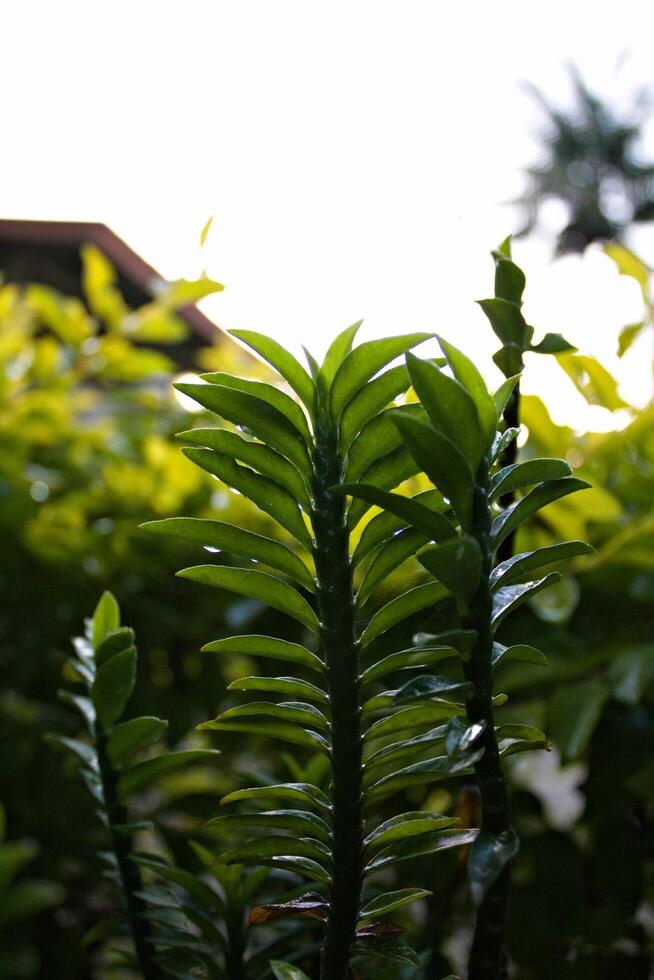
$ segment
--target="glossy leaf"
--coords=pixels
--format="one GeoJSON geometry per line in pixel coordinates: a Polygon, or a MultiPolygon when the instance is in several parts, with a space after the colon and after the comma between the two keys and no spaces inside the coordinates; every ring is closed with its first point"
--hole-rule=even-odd
{"type": "Polygon", "coordinates": [[[387,820],[382,823],[364,839],[364,845],[368,851],[383,847],[400,840],[404,840],[454,826],[458,824],[457,818],[448,817],[424,811],[413,811],[398,815],[387,820]]]}
{"type": "Polygon", "coordinates": [[[355,437],[367,423],[386,407],[399,395],[406,391],[410,386],[408,371],[404,364],[390,369],[364,386],[345,407],[340,422],[340,446],[343,453],[347,450],[355,437]]]}
{"type": "Polygon", "coordinates": [[[519,847],[519,841],[513,830],[508,829],[496,834],[487,828],[482,827],[473,843],[469,853],[468,862],[468,876],[472,900],[475,906],[479,907],[488,891],[497,879],[508,863],[517,854],[519,847]]]}
{"type": "Polygon", "coordinates": [[[206,824],[207,829],[218,830],[224,827],[228,829],[235,827],[246,827],[270,829],[276,828],[289,831],[296,835],[314,837],[327,842],[330,836],[330,828],[323,820],[310,812],[287,809],[253,813],[237,813],[219,816],[212,819],[206,824]]]}
{"type": "MultiPolygon", "coordinates": [[[[372,464],[363,475],[361,483],[354,486],[367,485],[373,485],[384,491],[391,490],[419,472],[419,466],[403,444],[398,449],[372,464]]],[[[349,527],[352,531],[363,516],[370,508],[370,504],[361,496],[357,496],[350,504],[347,517],[349,527]]]]}
{"type": "Polygon", "coordinates": [[[539,343],[528,348],[533,352],[544,354],[554,354],[554,355],[573,352],[577,349],[565,339],[561,334],[553,333],[547,333],[539,343]]]}
{"type": "Polygon", "coordinates": [[[199,725],[197,729],[231,733],[253,734],[306,747],[316,751],[329,752],[329,744],[323,737],[312,731],[304,729],[300,725],[285,721],[258,719],[243,717],[234,717],[226,718],[222,716],[214,720],[205,722],[199,725]]]}
{"type": "Polygon", "coordinates": [[[390,673],[406,669],[426,667],[431,666],[443,660],[459,657],[459,651],[451,646],[444,645],[442,646],[428,646],[411,648],[391,654],[364,670],[361,676],[362,683],[366,684],[376,680],[390,673]]]}
{"type": "Polygon", "coordinates": [[[228,486],[235,489],[275,520],[310,551],[312,546],[312,540],[295,499],[285,489],[275,482],[255,472],[248,467],[241,466],[228,456],[208,450],[186,448],[183,453],[200,467],[217,476],[228,486]]]}
{"type": "Polygon", "coordinates": [[[518,437],[520,430],[515,427],[508,427],[502,434],[498,433],[493,442],[490,457],[492,463],[501,457],[511,443],[518,437]]]}
{"type": "Polygon", "coordinates": [[[379,871],[401,861],[449,849],[468,845],[473,842],[477,833],[475,829],[447,829],[414,839],[397,842],[380,851],[366,867],[366,871],[370,873],[379,871]]]}
{"type": "Polygon", "coordinates": [[[469,604],[479,586],[482,564],[482,556],[480,547],[475,538],[464,534],[437,545],[431,545],[421,549],[417,556],[420,563],[432,574],[458,599],[465,605],[469,604]]]}
{"type": "Polygon", "coordinates": [[[438,583],[428,583],[416,587],[407,591],[393,599],[376,612],[361,635],[360,641],[362,648],[368,645],[376,638],[406,618],[423,609],[431,606],[447,596],[447,590],[438,583]]]}
{"type": "Polygon", "coordinates": [[[487,317],[496,335],[504,345],[515,344],[520,350],[524,350],[530,339],[529,329],[518,304],[500,296],[479,301],[479,305],[487,317]]]}
{"type": "Polygon", "coordinates": [[[496,728],[496,736],[501,756],[503,757],[525,751],[542,750],[549,750],[551,746],[543,732],[533,726],[519,725],[501,725],[496,728]]]}
{"type": "Polygon", "coordinates": [[[367,743],[374,739],[412,732],[419,732],[421,728],[429,727],[457,715],[464,713],[462,707],[450,703],[431,701],[423,704],[414,705],[399,709],[391,715],[374,722],[365,733],[363,740],[367,743]]]}
{"type": "Polygon", "coordinates": [[[341,332],[330,345],[327,351],[321,368],[319,374],[328,387],[331,383],[336,373],[343,361],[351,352],[353,343],[361,326],[364,321],[360,320],[341,332]]]}
{"type": "Polygon", "coordinates": [[[517,644],[507,647],[494,641],[493,647],[492,664],[494,669],[502,664],[512,661],[535,664],[543,666],[547,666],[548,661],[546,655],[536,648],[532,646],[524,644],[517,644]]]}
{"type": "Polygon", "coordinates": [[[542,459],[538,458],[512,464],[500,470],[491,481],[489,499],[493,500],[524,487],[569,476],[573,470],[566,461],[558,459],[542,459]]]}
{"type": "Polygon", "coordinates": [[[405,528],[382,545],[368,567],[357,591],[357,602],[362,605],[378,585],[383,582],[408,559],[413,556],[428,540],[425,535],[410,528],[405,528]]]}
{"type": "Polygon", "coordinates": [[[379,959],[384,961],[419,967],[421,962],[414,950],[402,943],[385,941],[378,944],[369,939],[363,939],[355,942],[351,953],[356,956],[363,955],[379,959]]]}
{"type": "Polygon", "coordinates": [[[345,406],[359,391],[366,382],[391,361],[405,352],[433,336],[427,333],[416,333],[407,335],[366,342],[354,349],[344,360],[335,375],[330,394],[330,405],[333,418],[339,419],[345,406]]]}
{"type": "Polygon", "coordinates": [[[107,631],[103,638],[95,650],[94,660],[96,669],[104,664],[116,654],[134,648],[134,631],[128,627],[121,627],[107,631]]]}
{"type": "Polygon", "coordinates": [[[276,960],[270,960],[270,966],[276,980],[309,980],[305,973],[297,967],[282,961],[276,960]]]}
{"type": "Polygon", "coordinates": [[[401,433],[411,454],[420,468],[452,504],[464,528],[469,528],[472,516],[472,503],[473,477],[467,461],[453,442],[425,422],[411,416],[400,410],[395,410],[393,418],[401,433]]]}
{"type": "MultiPolygon", "coordinates": [[[[392,413],[385,411],[373,418],[361,431],[350,447],[347,458],[346,475],[346,482],[351,483],[358,481],[371,465],[397,449],[403,444],[396,427],[392,421],[392,413]]],[[[419,410],[420,406],[414,406],[419,410]]]]}
{"type": "Polygon", "coordinates": [[[135,684],[137,655],[134,647],[117,654],[99,668],[95,676],[91,690],[91,697],[96,711],[98,722],[102,730],[109,731],[116,720],[121,716],[132,693],[135,684]]]}
{"type": "Polygon", "coordinates": [[[267,446],[226,429],[214,427],[191,429],[178,433],[176,438],[204,448],[208,448],[246,464],[266,477],[285,488],[307,513],[312,508],[306,487],[305,479],[293,464],[279,453],[267,446]]]}
{"type": "Polygon", "coordinates": [[[320,627],[315,613],[304,598],[289,584],[269,574],[251,569],[240,569],[219,565],[203,565],[181,569],[176,575],[182,578],[234,592],[262,602],[278,610],[295,619],[316,633],[320,627]]]}
{"type": "Polygon", "coordinates": [[[251,677],[243,677],[231,682],[228,686],[228,690],[275,692],[291,697],[301,698],[320,703],[327,704],[329,700],[325,692],[314,685],[295,677],[279,677],[275,678],[250,676],[251,677]]]}
{"type": "Polygon", "coordinates": [[[229,333],[253,349],[274,367],[296,393],[312,415],[315,410],[315,387],[311,378],[299,362],[277,342],[257,332],[248,330],[231,330],[229,333]]]}
{"type": "Polygon", "coordinates": [[[202,647],[200,651],[221,654],[234,654],[240,656],[252,656],[285,661],[302,665],[312,670],[323,673],[325,669],[323,662],[318,656],[299,644],[262,635],[241,635],[213,641],[202,647]]]}
{"type": "Polygon", "coordinates": [[[222,852],[217,857],[215,863],[219,865],[235,863],[244,864],[251,863],[258,864],[260,858],[270,858],[286,856],[301,857],[307,857],[321,863],[329,860],[329,849],[315,840],[293,837],[275,836],[257,839],[222,852]]]}
{"type": "Polygon", "coordinates": [[[473,473],[475,472],[481,456],[482,438],[479,418],[476,406],[467,389],[455,379],[448,376],[428,361],[422,360],[409,353],[407,357],[407,364],[413,387],[429,417],[434,427],[456,445],[466,459],[473,473]]]}
{"type": "Polygon", "coordinates": [[[506,378],[494,394],[493,397],[495,403],[498,419],[501,419],[507,404],[514,390],[520,379],[520,373],[506,378]]]}
{"type": "Polygon", "coordinates": [[[422,734],[388,744],[368,756],[365,763],[364,777],[378,779],[380,769],[406,761],[416,761],[417,756],[422,752],[443,742],[447,733],[448,725],[440,725],[422,734]]]}
{"type": "Polygon", "coordinates": [[[213,548],[246,558],[253,559],[284,573],[312,592],[315,587],[314,579],[306,566],[296,554],[284,545],[270,538],[215,520],[179,517],[150,522],[140,525],[141,528],[156,534],[175,537],[188,543],[213,548]]]}
{"type": "Polygon", "coordinates": [[[92,630],[91,639],[94,649],[98,647],[108,632],[119,629],[120,623],[120,612],[118,604],[112,593],[105,591],[102,596],[97,605],[92,618],[92,630]]]}
{"type": "Polygon", "coordinates": [[[459,698],[469,696],[474,690],[474,686],[468,682],[460,681],[454,681],[442,676],[432,675],[424,675],[413,679],[404,684],[397,692],[394,699],[394,704],[405,704],[409,702],[424,700],[434,697],[439,698],[447,698],[455,695],[459,698]]]}
{"type": "Polygon", "coordinates": [[[388,775],[384,776],[370,786],[368,793],[368,802],[372,802],[396,792],[413,786],[430,784],[471,769],[483,754],[483,748],[475,751],[462,752],[453,757],[446,755],[414,763],[388,775]]]}
{"type": "Polygon", "coordinates": [[[515,585],[508,586],[498,589],[493,598],[493,609],[491,621],[493,631],[497,630],[501,622],[511,613],[530,598],[560,579],[560,573],[554,572],[536,581],[515,585]]]}
{"type": "Polygon", "coordinates": [[[530,576],[536,571],[550,567],[565,560],[582,555],[592,553],[594,549],[583,541],[569,541],[515,555],[496,566],[493,570],[490,577],[491,586],[494,590],[504,586],[518,583],[530,576]]]}
{"type": "MultiPolygon", "coordinates": [[[[379,532],[372,540],[372,529],[369,525],[363,532],[360,545],[355,551],[355,557],[358,561],[386,536],[389,527],[388,514],[394,515],[402,521],[428,536],[430,540],[441,541],[454,536],[456,532],[448,520],[441,514],[420,502],[420,497],[410,498],[364,483],[357,484],[344,484],[336,489],[384,509],[386,513],[373,519],[378,525],[379,532]],[[380,528],[382,518],[386,519],[380,528]]],[[[438,493],[428,499],[436,506],[441,499],[438,493]]]]}
{"type": "Polygon", "coordinates": [[[430,891],[419,888],[408,888],[384,893],[369,901],[360,911],[360,920],[371,919],[385,915],[399,908],[432,895],[430,891]]]}
{"type": "Polygon", "coordinates": [[[278,387],[263,382],[246,380],[221,372],[212,372],[201,376],[204,381],[246,393],[253,397],[266,402],[287,418],[287,419],[302,436],[308,447],[312,444],[312,437],[305,414],[299,404],[278,387]]]}
{"type": "Polygon", "coordinates": [[[122,765],[126,758],[152,743],[162,736],[168,727],[168,722],[152,716],[142,716],[119,724],[113,730],[107,744],[107,752],[112,765],[122,765]]]}
{"type": "Polygon", "coordinates": [[[543,507],[571,493],[588,488],[590,484],[585,481],[572,477],[566,477],[561,479],[547,482],[536,487],[515,504],[504,511],[494,520],[491,532],[491,545],[496,550],[502,542],[526,520],[543,507]]]}
{"type": "Polygon", "coordinates": [[[494,401],[489,393],[484,380],[475,365],[458,349],[439,337],[438,341],[458,382],[466,388],[475,403],[482,431],[482,451],[491,446],[494,438],[497,426],[497,414],[494,401]]]}
{"type": "Polygon", "coordinates": [[[299,803],[305,806],[310,806],[324,810],[328,809],[330,804],[328,799],[325,795],[317,786],[307,783],[298,782],[277,784],[233,791],[221,800],[221,805],[244,800],[260,800],[281,799],[299,803]]]}

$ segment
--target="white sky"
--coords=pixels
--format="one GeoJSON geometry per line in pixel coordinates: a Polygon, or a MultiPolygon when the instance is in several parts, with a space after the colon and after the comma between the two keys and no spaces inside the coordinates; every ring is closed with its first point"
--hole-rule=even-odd
{"type": "MultiPolygon", "coordinates": [[[[471,353],[490,354],[497,344],[473,300],[493,293],[490,249],[517,226],[516,213],[504,203],[522,190],[521,167],[534,159],[537,112],[517,84],[524,78],[564,102],[569,91],[565,63],[573,59],[594,89],[617,100],[652,78],[651,39],[654,34],[654,7],[649,0],[625,0],[619,4],[551,0],[546,6],[512,0],[447,4],[432,0],[237,0],[21,1],[3,7],[1,72],[4,144],[0,198],[1,217],[103,221],[168,278],[197,276],[204,268],[227,287],[204,308],[222,327],[251,327],[271,334],[297,351],[301,342],[320,354],[335,331],[364,316],[363,338],[418,329],[436,330],[471,353]],[[200,229],[211,214],[216,216],[204,250],[199,249],[200,229]]],[[[637,287],[617,274],[599,250],[551,264],[549,240],[518,243],[514,252],[529,274],[526,311],[538,332],[561,331],[584,351],[601,357],[612,367],[618,327],[641,316],[637,287]]],[[[588,409],[549,358],[530,358],[526,387],[544,393],[556,419],[571,411],[578,426],[610,427],[614,422],[600,409],[588,409]]],[[[643,401],[651,385],[650,356],[645,344],[619,367],[626,396],[643,401]]],[[[654,231],[648,229],[636,242],[644,258],[654,263],[654,231]]]]}

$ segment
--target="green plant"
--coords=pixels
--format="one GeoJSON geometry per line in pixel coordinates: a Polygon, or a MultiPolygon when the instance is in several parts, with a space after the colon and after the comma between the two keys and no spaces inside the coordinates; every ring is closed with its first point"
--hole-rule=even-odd
{"type": "MultiPolygon", "coordinates": [[[[48,737],[73,753],[81,761],[81,775],[97,807],[97,816],[106,830],[109,848],[100,854],[105,866],[104,876],[113,882],[121,901],[116,916],[99,924],[86,937],[87,944],[113,936],[115,961],[138,969],[146,980],[155,980],[166,975],[179,976],[183,965],[195,972],[198,966],[211,964],[201,944],[190,939],[188,918],[206,934],[202,937],[211,942],[216,936],[211,922],[202,909],[184,908],[171,894],[145,887],[132,841],[134,834],[152,829],[152,822],[130,818],[130,797],[165,774],[217,753],[212,749],[196,749],[165,753],[133,761],[164,734],[168,723],[156,717],[143,716],[121,721],[136,681],[137,656],[132,629],[120,625],[120,610],[114,597],[106,591],[86,625],[85,635],[74,639],[75,657],[68,661],[73,673],[88,692],[82,695],[62,689],[59,696],[78,711],[85,722],[86,738],[74,739],[54,733],[48,737]],[[133,952],[121,947],[127,937],[132,942],[133,952]]],[[[194,891],[202,893],[200,882],[194,891]]]]}
{"type": "MultiPolygon", "coordinates": [[[[417,709],[393,706],[394,692],[378,688],[388,674],[458,656],[471,642],[470,630],[445,631],[426,646],[397,647],[380,657],[380,640],[447,595],[445,586],[432,582],[405,589],[371,613],[370,597],[384,590],[386,575],[425,541],[454,534],[441,493],[430,489],[417,501],[387,494],[421,469],[407,450],[389,405],[410,387],[409,370],[403,365],[383,371],[389,362],[430,336],[417,334],[366,343],[352,349],[358,323],[335,339],[320,367],[309,354],[310,374],[274,341],[252,332],[235,333],[275,367],[301,402],[275,387],[222,374],[205,375],[203,385],[179,385],[179,390],[243,431],[199,428],[180,434],[191,445],[184,453],[274,518],[287,532],[292,546],[219,522],[177,518],[146,524],[153,533],[176,535],[193,544],[232,553],[242,564],[207,564],[180,571],[182,577],[238,593],[282,611],[306,630],[301,643],[258,635],[237,636],[209,643],[204,649],[218,655],[243,654],[289,662],[301,676],[249,676],[233,682],[231,689],[279,694],[293,700],[259,700],[232,707],[200,728],[227,733],[267,735],[330,758],[332,779],[327,796],[318,786],[296,783],[257,786],[230,794],[222,803],[282,801],[289,809],[230,814],[211,823],[260,828],[267,835],[219,854],[217,862],[261,864],[293,871],[316,883],[322,898],[304,896],[274,909],[279,917],[310,914],[326,926],[320,968],[324,980],[349,977],[351,961],[362,955],[418,965],[415,954],[396,939],[402,930],[382,920],[392,910],[427,894],[413,887],[382,895],[368,878],[400,861],[471,842],[475,831],[457,829],[457,819],[422,811],[373,820],[374,807],[406,786],[423,785],[464,770],[474,762],[469,726],[449,728],[443,723],[466,712],[455,698],[467,688],[463,683],[443,684],[437,697],[417,709]],[[458,750],[417,772],[402,765],[413,755],[443,743],[449,734],[458,750]],[[354,549],[350,537],[372,505],[390,500],[393,506],[369,520],[354,549]],[[349,505],[344,490],[359,494],[349,505]],[[271,835],[276,829],[294,836],[271,835]]],[[[406,405],[404,416],[426,425],[420,405],[406,405]]]]}

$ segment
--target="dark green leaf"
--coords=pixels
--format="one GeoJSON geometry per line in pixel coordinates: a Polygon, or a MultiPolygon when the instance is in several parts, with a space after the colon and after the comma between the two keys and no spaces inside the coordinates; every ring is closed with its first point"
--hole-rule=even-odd
{"type": "Polygon", "coordinates": [[[571,493],[591,487],[587,482],[573,477],[565,478],[544,483],[536,487],[515,504],[505,510],[494,520],[491,532],[491,545],[496,550],[505,538],[514,531],[527,519],[543,507],[571,493]]]}
{"type": "Polygon", "coordinates": [[[578,758],[585,752],[606,703],[612,694],[604,681],[597,677],[574,684],[566,685],[555,692],[549,703],[549,729],[552,739],[558,747],[564,761],[568,761],[578,758]]]}
{"type": "Polygon", "coordinates": [[[97,754],[95,748],[87,743],[76,739],[72,739],[56,733],[47,733],[45,737],[48,742],[61,745],[66,748],[80,759],[88,766],[95,770],[97,767],[97,754]]]}
{"type": "Polygon", "coordinates": [[[366,873],[375,872],[398,862],[416,857],[470,844],[474,841],[477,831],[468,829],[461,830],[455,829],[447,829],[433,834],[398,842],[380,851],[366,867],[366,873]]]}
{"type": "Polygon", "coordinates": [[[519,554],[507,559],[494,568],[490,578],[491,586],[495,591],[498,587],[517,583],[532,575],[534,571],[550,567],[570,558],[591,553],[594,549],[583,541],[569,541],[519,554]]]}
{"type": "Polygon", "coordinates": [[[494,401],[489,393],[483,378],[474,364],[463,353],[440,337],[439,342],[455,377],[468,391],[476,405],[482,432],[482,452],[491,446],[494,438],[497,426],[497,414],[494,401]]]}
{"type": "Polygon", "coordinates": [[[253,734],[307,747],[315,751],[329,752],[329,744],[323,737],[296,724],[282,721],[259,719],[236,718],[228,720],[217,719],[200,724],[198,729],[232,733],[253,734]]]}
{"type": "Polygon", "coordinates": [[[315,589],[315,582],[307,567],[296,554],[284,545],[270,538],[215,520],[179,517],[144,523],[139,527],[157,534],[175,537],[192,544],[213,548],[243,557],[253,559],[288,575],[311,592],[315,589]]]}
{"type": "Polygon", "coordinates": [[[411,811],[391,818],[383,822],[365,838],[364,845],[368,851],[383,847],[400,840],[407,839],[458,825],[458,819],[423,811],[411,811]]]}
{"type": "Polygon", "coordinates": [[[240,465],[227,456],[210,450],[194,449],[183,449],[184,454],[203,469],[219,477],[226,485],[235,489],[290,532],[297,540],[310,551],[312,547],[312,540],[295,499],[280,485],[248,468],[240,465]]]}
{"type": "Polygon", "coordinates": [[[305,479],[291,462],[279,453],[269,447],[226,429],[215,427],[188,430],[178,433],[177,438],[215,451],[246,464],[266,477],[285,488],[306,512],[310,511],[311,504],[305,483],[305,479]]]}
{"type": "Polygon", "coordinates": [[[420,563],[444,585],[464,606],[468,606],[478,588],[482,565],[482,557],[481,550],[475,538],[464,534],[437,545],[430,545],[421,549],[417,556],[420,563]]]}
{"type": "Polygon", "coordinates": [[[521,350],[525,349],[530,339],[530,330],[523,316],[519,304],[499,296],[494,298],[477,301],[488,319],[496,335],[504,345],[509,344],[514,344],[521,350]]]}
{"type": "Polygon", "coordinates": [[[519,848],[519,840],[512,829],[508,829],[496,834],[487,828],[482,827],[473,843],[469,853],[468,862],[468,875],[472,899],[475,906],[479,907],[488,891],[497,879],[506,866],[517,853],[519,848]]]}
{"type": "Polygon", "coordinates": [[[91,691],[92,700],[96,711],[98,722],[102,730],[109,731],[116,720],[121,716],[134,687],[136,676],[137,653],[133,647],[114,656],[99,668],[94,679],[91,691]]]}
{"type": "Polygon", "coordinates": [[[414,760],[424,750],[443,742],[447,732],[448,725],[441,725],[423,734],[386,745],[366,758],[364,770],[364,776],[367,780],[371,778],[378,779],[379,768],[386,768],[390,765],[396,765],[401,762],[414,760]]]}
{"type": "Polygon", "coordinates": [[[373,723],[365,733],[363,740],[367,743],[373,739],[412,732],[417,732],[422,728],[431,727],[456,715],[465,713],[463,708],[448,702],[440,701],[441,702],[432,701],[425,703],[401,708],[388,717],[383,718],[373,723]]]}
{"type": "Polygon", "coordinates": [[[427,333],[415,333],[403,336],[371,341],[361,344],[346,357],[336,373],[331,389],[330,404],[333,418],[338,421],[344,408],[359,391],[365,383],[369,380],[388,363],[407,351],[433,336],[427,333]]]}
{"type": "Polygon", "coordinates": [[[509,257],[505,257],[499,252],[494,252],[495,263],[495,295],[519,305],[521,301],[526,282],[525,274],[509,257]]]}
{"type": "Polygon", "coordinates": [[[520,432],[519,428],[511,427],[505,430],[501,435],[499,432],[493,442],[490,456],[492,462],[500,458],[510,444],[516,439],[520,432]]]}
{"type": "MultiPolygon", "coordinates": [[[[347,458],[346,479],[347,483],[354,483],[378,460],[399,448],[402,444],[402,440],[393,422],[390,411],[383,411],[365,425],[350,447],[347,458]]],[[[420,412],[420,406],[413,407],[420,412]]]]}
{"type": "Polygon", "coordinates": [[[118,784],[118,794],[121,801],[125,801],[130,795],[147,785],[160,776],[198,761],[213,760],[221,753],[216,749],[193,749],[174,752],[170,752],[138,764],[121,775],[118,784]]]}
{"type": "Polygon", "coordinates": [[[364,386],[360,391],[348,404],[342,414],[340,425],[340,442],[341,450],[344,454],[355,437],[367,423],[386,407],[399,395],[406,391],[410,385],[410,381],[406,365],[401,365],[390,369],[364,386]]]}
{"type": "Polygon", "coordinates": [[[459,651],[453,647],[445,645],[441,646],[428,646],[403,650],[389,655],[366,669],[360,677],[363,684],[369,683],[389,673],[405,669],[426,667],[431,666],[443,660],[459,656],[459,651]]]}
{"type": "Polygon", "coordinates": [[[522,725],[501,725],[496,728],[496,735],[501,756],[505,757],[519,752],[537,750],[550,749],[551,747],[544,733],[535,727],[522,725]]]}
{"type": "Polygon", "coordinates": [[[237,679],[228,685],[228,690],[259,691],[279,693],[291,697],[297,697],[326,704],[329,700],[325,692],[314,685],[295,677],[279,677],[275,678],[250,676],[237,679]]]}
{"type": "Polygon", "coordinates": [[[478,413],[475,403],[465,387],[456,380],[446,375],[431,362],[420,359],[409,353],[407,357],[407,364],[414,389],[435,428],[449,439],[460,451],[474,474],[481,459],[482,437],[478,413]]]}
{"type": "Polygon", "coordinates": [[[312,444],[312,437],[305,414],[299,404],[283,391],[273,385],[257,381],[246,380],[221,372],[213,372],[201,376],[204,381],[247,393],[252,396],[266,402],[287,418],[287,419],[303,437],[308,447],[312,444]]]}
{"type": "MultiPolygon", "coordinates": [[[[483,754],[483,748],[475,751],[462,752],[453,757],[446,755],[433,758],[415,763],[383,777],[371,785],[367,792],[367,802],[373,802],[400,790],[413,786],[430,784],[471,769],[483,754]]],[[[392,849],[397,851],[397,845],[392,849]]]]}
{"type": "Polygon", "coordinates": [[[134,631],[128,627],[121,627],[105,632],[104,637],[95,650],[95,663],[97,668],[101,666],[117,653],[123,652],[128,649],[134,649],[134,631]]]}
{"type": "Polygon", "coordinates": [[[393,942],[383,942],[379,945],[364,940],[355,942],[351,952],[355,956],[365,956],[372,957],[390,962],[416,967],[420,967],[420,960],[413,949],[401,943],[393,942]]]}
{"type": "Polygon", "coordinates": [[[329,861],[331,852],[327,846],[316,840],[293,837],[275,836],[271,837],[260,838],[227,850],[218,855],[215,864],[238,864],[258,863],[258,859],[285,856],[308,857],[321,863],[329,861]]]}
{"type": "Polygon", "coordinates": [[[547,333],[541,341],[536,345],[532,345],[529,349],[533,352],[544,354],[555,354],[568,353],[576,350],[576,347],[568,342],[562,335],[554,333],[547,333]]]}
{"type": "Polygon", "coordinates": [[[406,618],[423,609],[433,605],[447,596],[447,590],[438,583],[427,583],[411,589],[393,599],[376,612],[363,632],[360,638],[361,647],[365,647],[380,635],[406,618]]]}
{"type": "Polygon", "coordinates": [[[360,911],[360,920],[375,918],[389,913],[398,908],[429,896],[432,892],[419,888],[407,888],[385,893],[376,897],[367,903],[360,911]]]}
{"type": "Polygon", "coordinates": [[[297,967],[282,961],[274,960],[270,960],[270,966],[276,980],[309,980],[305,973],[297,967]]]}
{"type": "Polygon", "coordinates": [[[492,664],[494,669],[501,664],[511,661],[522,662],[546,666],[548,662],[546,655],[536,648],[525,644],[518,644],[507,647],[494,641],[493,647],[492,664]]]}
{"type": "Polygon", "coordinates": [[[240,569],[219,565],[203,565],[183,569],[176,573],[179,577],[234,592],[265,603],[293,618],[315,632],[319,631],[319,622],[313,610],[296,589],[284,581],[266,573],[251,569],[240,569]]]}
{"type": "MultiPolygon", "coordinates": [[[[85,720],[90,733],[94,735],[96,715],[94,707],[91,699],[85,696],[75,694],[67,690],[57,690],[57,695],[60,700],[76,708],[85,720]]],[[[2,825],[0,820],[0,841],[2,837],[2,825]]]]}
{"type": "Polygon", "coordinates": [[[316,728],[320,731],[329,731],[329,724],[323,712],[312,704],[301,702],[286,702],[276,703],[264,701],[257,701],[239,705],[228,709],[222,713],[213,721],[207,721],[198,726],[199,730],[215,728],[215,723],[242,718],[260,716],[266,719],[276,719],[293,723],[302,727],[316,728]]]}
{"type": "Polygon", "coordinates": [[[245,635],[231,637],[210,642],[201,648],[202,652],[260,657],[300,664],[315,671],[324,672],[325,668],[323,662],[318,656],[299,644],[262,635],[245,635]]]}
{"type": "Polygon", "coordinates": [[[456,695],[460,698],[470,695],[474,690],[474,686],[468,682],[454,681],[442,676],[432,675],[424,675],[413,679],[404,684],[397,692],[394,699],[394,704],[405,704],[409,702],[424,700],[434,697],[448,699],[448,696],[456,695]]]}
{"type": "Polygon", "coordinates": [[[385,582],[387,578],[409,558],[415,555],[418,550],[428,539],[425,535],[410,528],[405,528],[382,545],[370,564],[357,591],[357,601],[359,605],[363,604],[379,583],[385,582]]]}
{"type": "MultiPolygon", "coordinates": [[[[382,490],[391,490],[419,472],[419,467],[412,456],[404,446],[400,447],[375,463],[363,474],[361,485],[372,485],[382,490]]],[[[351,530],[355,528],[359,521],[370,508],[370,504],[360,497],[352,501],[348,510],[348,524],[351,530]]]]}
{"type": "Polygon", "coordinates": [[[178,383],[174,386],[180,391],[223,418],[240,427],[245,427],[292,462],[302,472],[306,474],[310,473],[310,463],[304,438],[282,413],[267,403],[249,394],[219,385],[178,383]]]}
{"type": "Polygon", "coordinates": [[[236,790],[224,797],[221,801],[221,805],[242,800],[277,799],[282,799],[300,803],[306,806],[317,807],[324,811],[330,809],[330,802],[323,792],[316,786],[311,784],[298,782],[299,783],[286,783],[236,790]]]}
{"type": "Polygon", "coordinates": [[[497,590],[493,598],[492,628],[495,632],[502,621],[513,611],[533,596],[555,582],[559,581],[561,577],[558,572],[554,572],[538,580],[518,585],[506,586],[497,590]]]}
{"type": "MultiPolygon", "coordinates": [[[[393,523],[385,520],[382,525],[381,518],[387,518],[389,514],[394,515],[406,524],[411,525],[434,541],[441,541],[454,536],[456,532],[448,520],[441,514],[419,501],[424,495],[413,498],[406,497],[396,493],[390,493],[377,487],[364,483],[344,484],[336,489],[382,508],[388,513],[374,518],[363,532],[360,544],[355,553],[355,557],[358,561],[390,533],[394,530],[393,523]],[[372,521],[377,521],[378,533],[373,534],[372,521]]],[[[441,500],[439,493],[427,499],[436,506],[441,500]]]]}
{"type": "Polygon", "coordinates": [[[274,367],[296,393],[312,415],[315,411],[315,387],[312,380],[305,370],[293,356],[274,340],[256,332],[248,330],[230,330],[230,334],[243,342],[253,349],[274,367]]]}
{"type": "Polygon", "coordinates": [[[393,411],[393,418],[413,458],[435,486],[450,500],[464,528],[469,529],[472,517],[473,476],[467,461],[452,441],[426,423],[398,409],[393,411]]]}
{"type": "Polygon", "coordinates": [[[557,459],[543,459],[539,458],[512,464],[501,469],[491,480],[490,487],[489,499],[493,500],[518,489],[536,484],[569,476],[572,470],[569,464],[563,460],[557,459]]]}
{"type": "Polygon", "coordinates": [[[493,396],[496,408],[498,419],[501,419],[507,404],[516,386],[520,380],[520,374],[516,374],[505,379],[493,396]]]}
{"type": "Polygon", "coordinates": [[[330,828],[321,818],[309,812],[285,809],[246,814],[241,813],[218,816],[209,821],[206,827],[213,830],[219,830],[223,827],[230,828],[234,827],[238,828],[247,827],[270,829],[277,828],[289,831],[298,836],[304,836],[315,837],[323,841],[329,841],[330,835],[330,828]]]}
{"type": "Polygon", "coordinates": [[[152,716],[142,716],[119,724],[113,730],[107,745],[107,750],[110,761],[114,766],[123,764],[124,760],[132,754],[149,745],[163,735],[168,726],[168,722],[152,716]]]}

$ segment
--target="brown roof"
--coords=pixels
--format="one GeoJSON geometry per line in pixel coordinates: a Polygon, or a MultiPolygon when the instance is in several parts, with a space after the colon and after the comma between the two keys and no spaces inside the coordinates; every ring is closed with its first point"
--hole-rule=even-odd
{"type": "MultiPolygon", "coordinates": [[[[138,305],[152,298],[154,285],[163,278],[106,225],[92,222],[10,220],[0,220],[0,269],[5,265],[4,260],[12,246],[25,247],[25,252],[35,250],[74,250],[77,255],[82,244],[91,243],[97,246],[116,268],[126,292],[131,292],[133,305],[138,305]]],[[[197,336],[206,342],[214,343],[224,336],[223,331],[210,320],[194,305],[188,305],[177,311],[197,336]]],[[[40,276],[32,274],[27,278],[40,280],[40,276]]],[[[9,269],[9,279],[18,278],[9,269]]],[[[59,283],[51,281],[50,285],[62,287],[59,283]]]]}

